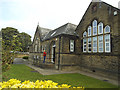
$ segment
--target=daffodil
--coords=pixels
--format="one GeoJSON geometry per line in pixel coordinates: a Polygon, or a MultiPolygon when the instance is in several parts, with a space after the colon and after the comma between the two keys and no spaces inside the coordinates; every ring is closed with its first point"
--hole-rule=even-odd
{"type": "Polygon", "coordinates": [[[51,80],[46,80],[42,81],[41,79],[41,81],[37,80],[35,83],[28,80],[26,81],[25,79],[25,81],[21,83],[22,82],[16,79],[10,79],[10,80],[6,82],[2,81],[4,82],[0,82],[0,90],[3,88],[81,88],[79,89],[84,90],[84,87],[71,87],[71,85],[66,84],[58,85],[58,83],[56,83],[51,80]]]}

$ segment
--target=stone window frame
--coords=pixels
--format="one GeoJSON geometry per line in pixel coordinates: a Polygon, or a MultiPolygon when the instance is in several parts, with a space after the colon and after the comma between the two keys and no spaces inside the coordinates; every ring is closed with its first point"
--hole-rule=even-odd
{"type": "Polygon", "coordinates": [[[74,40],[70,40],[70,52],[74,52],[75,45],[75,41],[74,40]]]}
{"type": "MultiPolygon", "coordinates": [[[[94,35],[89,36],[87,34],[89,33],[85,31],[84,30],[83,35],[83,39],[82,37],[83,41],[83,52],[90,53],[111,53],[111,36],[110,38],[111,34],[111,30],[109,25],[105,25],[105,27],[103,26],[101,27],[104,27],[101,35],[100,33],[99,35],[98,31],[98,27],[97,30],[97,35],[94,35]],[[103,40],[102,45],[103,49],[101,52],[99,49],[99,37],[102,36],[103,36],[102,42],[103,40]],[[95,51],[93,50],[94,46],[93,45],[94,41],[93,43],[93,38],[95,38],[96,36],[97,42],[97,49],[96,47],[97,50],[95,51]],[[91,52],[89,52],[89,47],[88,44],[89,46],[88,42],[88,38],[91,38],[91,52]],[[108,35],[109,35],[109,42],[107,42],[105,40],[105,36],[108,35]],[[107,43],[108,43],[109,46],[107,47],[109,48],[107,52],[106,47],[107,49],[106,44],[107,43]],[[108,27],[108,32],[106,32],[106,28],[108,27]],[[84,40],[86,39],[86,44],[84,44],[84,40]],[[85,32],[87,36],[84,35],[85,34],[85,32]],[[84,51],[84,49],[85,49],[85,50],[84,51]]],[[[93,34],[93,27],[91,27],[92,29],[91,30],[92,32],[91,33],[93,34]]],[[[103,22],[100,22],[97,26],[97,28],[99,24],[103,22]]],[[[88,27],[87,30],[88,32],[88,27]]],[[[95,20],[94,19],[94,21],[95,21],[95,20]]],[[[92,23],[93,23],[93,22],[92,21],[92,23]]],[[[104,25],[104,24],[103,23],[103,25],[104,25]]]]}

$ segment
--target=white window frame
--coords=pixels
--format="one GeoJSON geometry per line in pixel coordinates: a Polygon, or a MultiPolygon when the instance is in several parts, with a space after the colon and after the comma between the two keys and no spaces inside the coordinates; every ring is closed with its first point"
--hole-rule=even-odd
{"type": "Polygon", "coordinates": [[[103,23],[101,22],[98,24],[98,34],[103,34],[103,23]],[[101,30],[100,30],[100,27],[102,27],[101,30]],[[102,31],[100,32],[100,31],[102,31]]]}
{"type": "Polygon", "coordinates": [[[99,36],[98,37],[98,52],[103,52],[104,51],[103,44],[103,35],[99,36]],[[102,51],[100,50],[102,47],[102,51]]]}
{"type": "Polygon", "coordinates": [[[70,40],[70,52],[74,52],[74,40],[70,40]]]}
{"type": "Polygon", "coordinates": [[[108,25],[107,25],[104,30],[104,34],[105,33],[110,33],[110,26],[108,25]],[[109,31],[107,32],[106,32],[106,28],[109,28],[109,31]]]}
{"type": "Polygon", "coordinates": [[[93,51],[92,50],[92,40],[91,38],[88,38],[88,53],[89,52],[93,51]],[[91,51],[89,51],[89,49],[91,49],[91,51]],[[90,44],[91,46],[91,47],[89,47],[90,44]],[[89,42],[90,40],[91,42],[89,42]]]}
{"type": "Polygon", "coordinates": [[[97,45],[98,47],[97,43],[97,36],[95,37],[93,37],[93,42],[92,47],[93,45],[93,51],[94,53],[97,52],[97,45]],[[96,44],[96,47],[94,47],[94,44],[96,44]],[[95,40],[96,42],[94,42],[95,40]],[[95,51],[94,52],[94,50],[95,50],[95,51]]]}
{"type": "Polygon", "coordinates": [[[89,26],[88,29],[88,36],[91,36],[91,26],[89,26]]]}
{"type": "Polygon", "coordinates": [[[104,38],[105,38],[104,41],[105,39],[105,52],[110,52],[111,52],[111,46],[110,42],[111,38],[110,40],[110,34],[106,34],[104,38]],[[106,42],[106,36],[107,38],[108,36],[108,40],[106,42]],[[109,50],[107,51],[107,48],[109,48],[109,50]],[[108,47],[107,45],[108,43],[108,47]]]}
{"type": "Polygon", "coordinates": [[[97,21],[98,20],[94,20],[92,24],[93,26],[93,31],[93,35],[97,35],[97,21]],[[96,33],[94,33],[95,32],[96,30],[96,33]]]}
{"type": "Polygon", "coordinates": [[[83,33],[83,37],[86,37],[87,36],[87,32],[86,31],[83,33]]]}
{"type": "Polygon", "coordinates": [[[88,52],[87,51],[87,38],[84,38],[83,41],[83,52],[88,52]],[[84,42],[86,39],[86,44],[84,44],[84,42]],[[86,48],[86,51],[84,49],[86,48]],[[85,47],[85,46],[86,46],[86,47],[85,47]]]}

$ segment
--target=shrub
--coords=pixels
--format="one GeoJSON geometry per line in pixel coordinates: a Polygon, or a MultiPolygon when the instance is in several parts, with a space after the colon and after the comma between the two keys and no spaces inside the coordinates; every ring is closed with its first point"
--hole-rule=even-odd
{"type": "Polygon", "coordinates": [[[23,59],[28,59],[28,56],[24,56],[23,59]]]}

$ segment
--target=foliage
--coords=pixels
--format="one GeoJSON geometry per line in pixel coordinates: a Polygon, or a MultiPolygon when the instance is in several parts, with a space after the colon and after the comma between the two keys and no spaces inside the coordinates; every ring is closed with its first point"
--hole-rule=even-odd
{"type": "Polygon", "coordinates": [[[84,90],[84,87],[71,87],[71,85],[66,84],[58,85],[58,83],[56,83],[51,80],[46,80],[42,81],[41,79],[41,81],[37,80],[36,82],[32,82],[28,80],[26,82],[26,80],[23,82],[20,81],[16,79],[10,79],[9,81],[5,82],[0,82],[0,90],[3,88],[81,88],[79,89],[84,90]]]}
{"type": "Polygon", "coordinates": [[[23,59],[28,59],[28,56],[24,56],[23,59]]]}
{"type": "Polygon", "coordinates": [[[23,33],[19,33],[17,37],[17,39],[19,42],[20,44],[21,42],[21,47],[24,52],[27,52],[30,44],[31,44],[31,36],[26,33],[22,32],[23,33]]]}
{"type": "Polygon", "coordinates": [[[18,33],[20,32],[16,29],[11,27],[5,27],[7,28],[2,28],[0,32],[2,32],[2,68],[3,72],[10,68],[10,65],[7,65],[13,63],[14,58],[15,56],[14,52],[17,51],[28,51],[28,48],[27,48],[31,43],[31,36],[25,33],[18,33]]]}
{"type": "Polygon", "coordinates": [[[6,50],[10,49],[12,51],[26,51],[24,52],[28,51],[28,47],[31,43],[31,36],[28,34],[24,32],[20,33],[19,32],[17,29],[10,27],[5,27],[7,28],[2,28],[1,32],[2,31],[3,46],[3,49],[6,50]]]}
{"type": "Polygon", "coordinates": [[[18,65],[13,64],[12,66],[11,64],[11,68],[8,71],[3,73],[2,76],[3,74],[3,81],[7,81],[12,78],[15,78],[22,81],[22,82],[26,80],[34,81],[35,82],[37,80],[51,80],[60,84],[65,83],[72,86],[72,87],[76,86],[74,87],[82,86],[86,88],[117,88],[117,86],[115,85],[113,85],[107,82],[96,79],[94,79],[94,78],[79,74],[80,73],[65,74],[49,75],[44,75],[40,74],[34,70],[30,68],[25,65],[21,64],[16,64],[18,65]]]}

